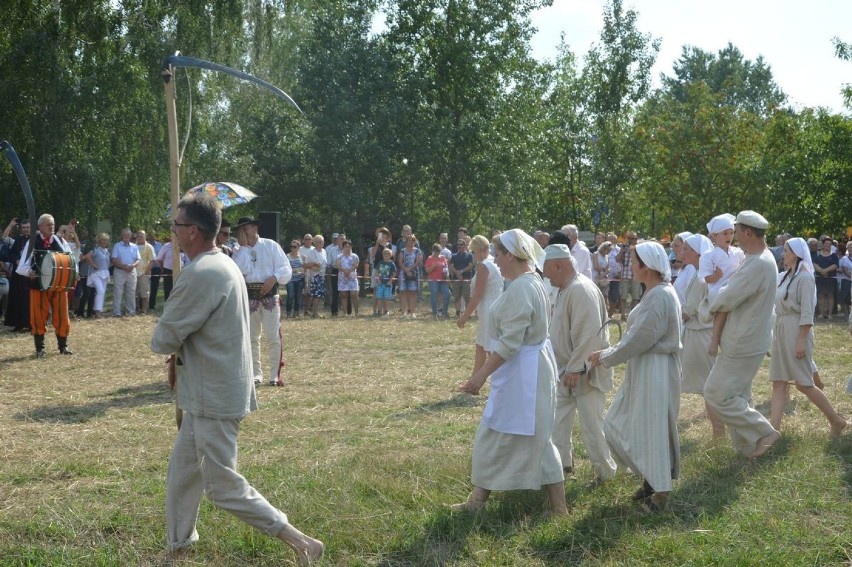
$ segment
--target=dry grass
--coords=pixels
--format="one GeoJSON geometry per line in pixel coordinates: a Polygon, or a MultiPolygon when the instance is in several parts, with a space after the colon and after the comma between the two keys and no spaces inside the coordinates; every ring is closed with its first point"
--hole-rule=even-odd
{"type": "MultiPolygon", "coordinates": [[[[284,321],[287,388],[259,388],[260,410],[245,420],[241,434],[241,471],[269,500],[287,512],[294,524],[327,542],[327,565],[535,565],[652,563],[837,564],[850,561],[852,525],[852,433],[829,443],[827,424],[817,410],[798,393],[784,422],[785,437],[763,463],[750,465],[734,458],[724,442],[712,441],[699,398],[685,395],[680,420],[685,467],[669,513],[646,517],[628,503],[636,479],[623,475],[593,492],[581,488],[593,476],[580,442],[578,449],[578,479],[565,485],[573,516],[564,520],[545,520],[540,513],[545,499],[538,492],[499,494],[482,517],[474,518],[451,515],[443,505],[463,499],[469,490],[470,446],[485,400],[456,394],[455,388],[470,372],[475,323],[460,331],[452,322],[363,318],[284,321]]],[[[60,357],[49,335],[47,359],[34,360],[31,336],[0,333],[0,565],[145,565],[161,563],[164,545],[164,482],[167,459],[175,431],[172,395],[165,387],[163,358],[148,349],[153,316],[76,322],[69,342],[76,356],[60,357]]],[[[220,565],[270,565],[292,560],[290,551],[204,502],[199,525],[201,540],[191,562],[220,565]]],[[[844,326],[835,323],[817,326],[818,359],[829,398],[841,412],[852,415],[852,397],[842,394],[852,365],[849,336],[844,326]]],[[[770,397],[764,368],[755,382],[755,400],[762,405],[770,397]]]]}

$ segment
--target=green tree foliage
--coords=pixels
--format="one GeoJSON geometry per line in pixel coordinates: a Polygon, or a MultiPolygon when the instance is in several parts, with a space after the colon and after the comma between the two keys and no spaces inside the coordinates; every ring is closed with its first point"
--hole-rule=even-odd
{"type": "Polygon", "coordinates": [[[770,67],[759,57],[753,62],[744,58],[739,49],[729,43],[715,55],[692,46],[683,46],[681,58],[674,65],[674,76],[663,76],[663,88],[680,102],[686,102],[689,96],[689,86],[698,83],[705,83],[710,91],[719,95],[721,104],[746,111],[759,116],[765,117],[785,103],[786,96],[774,81],[770,67]]]}
{"type": "Polygon", "coordinates": [[[549,2],[502,0],[402,0],[388,6],[388,32],[383,36],[400,80],[403,122],[411,126],[407,133],[414,153],[411,157],[412,185],[403,189],[419,207],[408,212],[416,217],[433,219],[426,227],[431,233],[442,227],[476,224],[480,218],[487,223],[508,221],[518,208],[506,210],[506,216],[500,220],[490,213],[487,222],[481,213],[490,206],[489,198],[501,192],[534,189],[527,186],[524,175],[529,166],[526,162],[520,170],[501,167],[505,159],[511,163],[525,151],[518,137],[529,125],[512,121],[512,112],[534,117],[524,106],[535,102],[517,94],[520,87],[536,85],[535,66],[530,63],[528,42],[531,32],[527,16],[530,11],[549,2]],[[494,131],[500,121],[515,132],[494,131]]]}
{"type": "MultiPolygon", "coordinates": [[[[262,197],[228,216],[262,210],[281,210],[288,233],[344,231],[365,242],[378,224],[390,226],[396,235],[403,223],[413,224],[427,244],[437,233],[464,225],[478,233],[513,226],[554,229],[569,221],[583,228],[621,231],[628,227],[651,233],[700,228],[710,214],[750,207],[766,212],[774,226],[792,231],[845,230],[850,172],[850,119],[820,111],[793,112],[764,60],[747,61],[733,44],[713,54],[688,46],[659,91],[652,94],[650,74],[660,43],[641,31],[640,14],[615,0],[606,3],[600,38],[585,55],[562,45],[555,61],[542,64],[530,58],[530,13],[550,0],[98,0],[74,2],[8,0],[0,11],[0,136],[17,148],[33,186],[38,210],[52,212],[61,223],[74,216],[91,228],[106,218],[113,225],[163,229],[162,215],[169,200],[168,148],[161,62],[173,51],[233,67],[270,81],[295,97],[304,116],[251,84],[214,72],[180,68],[175,76],[180,136],[186,143],[181,170],[184,189],[204,181],[238,181],[262,197]],[[377,11],[387,19],[384,28],[374,29],[377,11]]],[[[23,214],[26,206],[10,167],[0,166],[0,219],[23,214]]],[[[836,38],[837,57],[850,59],[850,46],[836,38]]]]}
{"type": "Polygon", "coordinates": [[[646,210],[636,199],[634,164],[630,157],[629,135],[631,119],[638,105],[648,94],[651,84],[650,72],[659,50],[659,40],[640,32],[638,25],[638,13],[634,10],[624,10],[622,0],[612,0],[604,8],[604,24],[599,43],[593,46],[587,55],[583,73],[583,81],[588,93],[587,102],[592,128],[587,155],[590,166],[587,186],[574,188],[572,199],[580,200],[578,209],[585,214],[574,219],[579,226],[589,226],[592,209],[611,211],[611,217],[604,220],[603,227],[608,228],[622,227],[639,222],[641,211],[646,210]]]}
{"type": "Polygon", "coordinates": [[[749,112],[740,112],[734,107],[723,103],[720,94],[712,92],[707,83],[697,82],[684,86],[682,100],[666,92],[657,93],[644,105],[633,126],[633,145],[636,149],[638,185],[646,202],[651,205],[644,216],[643,223],[650,222],[650,211],[654,211],[655,233],[673,233],[683,230],[700,231],[709,218],[716,214],[745,209],[766,210],[765,192],[762,186],[763,125],[759,118],[749,112]]]}
{"type": "MultiPolygon", "coordinates": [[[[840,59],[846,61],[852,61],[852,44],[844,42],[839,38],[835,37],[833,40],[835,47],[836,56],[840,59]]],[[[842,91],[844,98],[844,103],[846,107],[852,109],[852,84],[846,83],[843,86],[842,91]]]]}
{"type": "Polygon", "coordinates": [[[768,186],[768,208],[771,212],[770,220],[778,230],[797,235],[811,236],[828,233],[837,237],[845,234],[850,224],[849,189],[852,185],[852,122],[839,115],[829,113],[821,109],[816,111],[808,109],[799,114],[778,113],[766,128],[767,148],[766,155],[772,159],[768,186]]]}
{"type": "Polygon", "coordinates": [[[685,47],[680,60],[674,64],[674,77],[664,76],[662,88],[647,100],[633,125],[633,143],[637,159],[637,182],[654,215],[654,232],[676,232],[682,230],[700,230],[709,218],[722,212],[735,212],[747,208],[763,211],[771,218],[773,169],[786,149],[780,144],[770,145],[766,138],[767,128],[776,115],[787,116],[787,111],[780,108],[786,97],[774,82],[770,68],[759,58],[755,63],[744,59],[738,49],[729,44],[715,56],[697,48],[685,47]]]}

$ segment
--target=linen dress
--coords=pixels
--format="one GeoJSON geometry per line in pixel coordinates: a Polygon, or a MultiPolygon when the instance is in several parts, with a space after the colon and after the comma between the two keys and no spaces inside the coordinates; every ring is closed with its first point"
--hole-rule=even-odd
{"type": "MultiPolygon", "coordinates": [[[[484,269],[488,271],[488,279],[484,295],[477,306],[478,327],[475,339],[475,344],[487,349],[489,340],[491,336],[491,321],[489,316],[493,303],[503,291],[504,281],[499,269],[493,261],[493,258],[490,256],[482,262],[478,274],[484,269]]],[[[476,274],[471,281],[471,288],[475,288],[476,278],[476,274]]]]}
{"type": "Polygon", "coordinates": [[[681,375],[681,312],[677,296],[671,285],[660,284],[647,291],[638,305],[629,315],[625,334],[620,342],[602,353],[601,361],[607,368],[627,361],[624,381],[612,402],[604,423],[604,431],[614,459],[619,466],[627,467],[644,478],[656,492],[669,492],[672,487],[672,480],[678,478],[680,467],[680,449],[677,426],[681,375]]]}
{"type": "Polygon", "coordinates": [[[704,387],[716,357],[707,354],[712,337],[713,322],[704,322],[699,316],[699,309],[706,310],[707,306],[708,286],[702,278],[696,276],[693,269],[691,280],[685,289],[682,311],[684,315],[688,315],[689,319],[683,323],[682,346],[683,344],[682,358],[683,376],[681,384],[681,393],[702,394],[704,387]]]}
{"type": "MultiPolygon", "coordinates": [[[[809,332],[805,344],[805,356],[798,360],[795,355],[796,346],[801,325],[813,325],[813,318],[815,307],[815,292],[816,288],[814,276],[810,272],[802,270],[792,278],[787,276],[777,289],[775,303],[775,321],[769,369],[769,381],[795,382],[803,386],[814,386],[813,377],[813,357],[814,337],[812,327],[809,332]]],[[[778,279],[784,278],[782,273],[778,279]]]]}
{"type": "MultiPolygon", "coordinates": [[[[475,486],[491,490],[539,489],[543,486],[564,481],[562,463],[551,439],[555,413],[556,370],[552,352],[547,346],[541,346],[537,351],[538,371],[535,380],[534,435],[523,435],[499,432],[487,424],[489,406],[511,412],[515,401],[502,396],[493,383],[486,409],[475,437],[472,460],[472,481],[475,486]]],[[[510,287],[493,302],[490,313],[493,350],[507,362],[524,347],[540,347],[548,338],[549,312],[547,296],[541,279],[537,274],[527,273],[515,279],[510,287]]]]}

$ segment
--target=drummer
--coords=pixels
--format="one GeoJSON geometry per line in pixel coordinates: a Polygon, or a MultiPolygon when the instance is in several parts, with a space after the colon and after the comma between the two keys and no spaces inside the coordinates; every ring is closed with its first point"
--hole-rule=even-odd
{"type": "Polygon", "coordinates": [[[55,234],[55,220],[50,214],[43,214],[38,220],[38,232],[35,237],[34,254],[30,254],[30,244],[34,241],[27,242],[23,249],[17,273],[30,279],[30,326],[33,333],[37,358],[45,358],[45,339],[46,325],[50,309],[53,314],[53,326],[55,330],[60,354],[67,355],[74,354],[67,346],[67,338],[70,332],[70,323],[68,313],[68,294],[66,289],[41,290],[39,269],[47,251],[66,253],[70,254],[70,250],[65,242],[55,234]]]}

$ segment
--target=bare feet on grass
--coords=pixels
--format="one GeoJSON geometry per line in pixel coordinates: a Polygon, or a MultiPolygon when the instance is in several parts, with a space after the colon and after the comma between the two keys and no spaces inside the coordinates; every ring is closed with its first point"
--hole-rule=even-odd
{"type": "Polygon", "coordinates": [[[308,566],[322,556],[324,549],[324,544],[320,541],[304,534],[288,523],[279,533],[277,537],[290,547],[296,554],[298,564],[302,567],[308,566]]]}
{"type": "Polygon", "coordinates": [[[773,431],[773,432],[759,439],[754,450],[750,456],[751,459],[755,459],[763,455],[772,448],[773,445],[780,439],[781,433],[777,431],[773,431]]]}
{"type": "Polygon", "coordinates": [[[840,419],[842,420],[835,422],[831,426],[830,438],[834,439],[838,438],[844,430],[849,424],[845,419],[840,419]]]}

